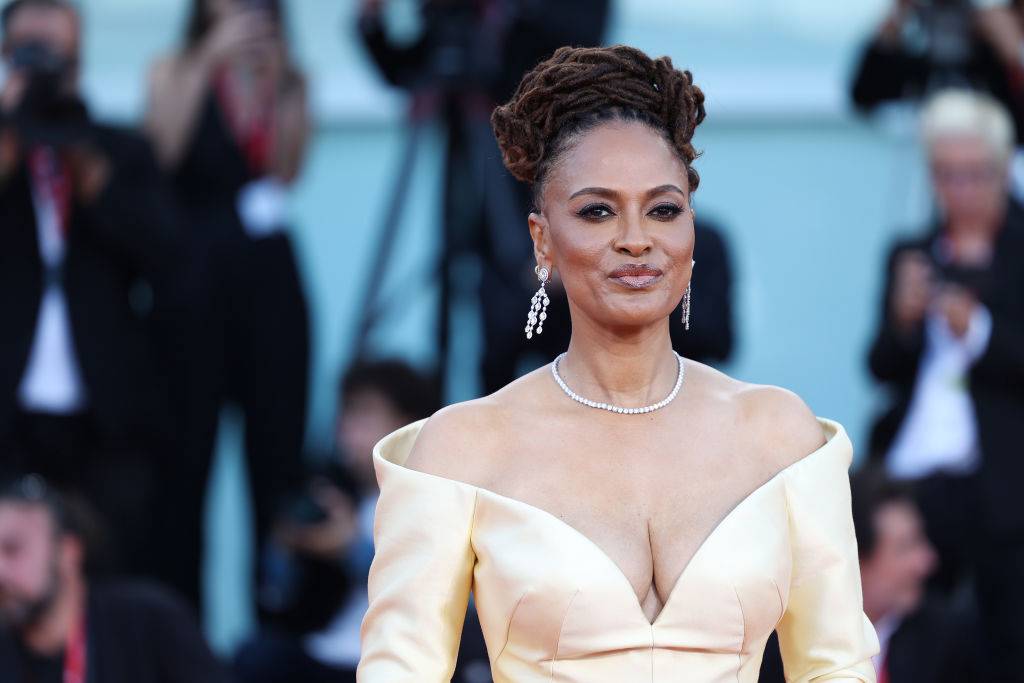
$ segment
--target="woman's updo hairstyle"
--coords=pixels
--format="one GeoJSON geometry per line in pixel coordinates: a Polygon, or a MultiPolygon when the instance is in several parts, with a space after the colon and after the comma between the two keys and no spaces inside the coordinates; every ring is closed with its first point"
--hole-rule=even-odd
{"type": "Polygon", "coordinates": [[[614,120],[642,122],[663,133],[686,165],[690,191],[696,190],[700,177],[691,164],[698,155],[691,143],[694,132],[705,116],[703,92],[693,84],[691,72],[675,69],[669,57],[651,58],[636,48],[619,45],[599,48],[562,47],[524,76],[509,102],[494,110],[491,121],[506,167],[516,178],[533,186],[536,200],[548,172],[557,160],[581,134],[601,123],[614,120]]]}

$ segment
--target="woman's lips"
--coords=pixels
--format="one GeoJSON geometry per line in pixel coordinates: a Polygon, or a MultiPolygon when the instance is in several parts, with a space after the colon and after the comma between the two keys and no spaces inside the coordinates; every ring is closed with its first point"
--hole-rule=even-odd
{"type": "Polygon", "coordinates": [[[631,289],[643,289],[648,287],[661,279],[663,274],[661,270],[645,264],[628,264],[617,268],[609,274],[609,278],[631,289]]]}

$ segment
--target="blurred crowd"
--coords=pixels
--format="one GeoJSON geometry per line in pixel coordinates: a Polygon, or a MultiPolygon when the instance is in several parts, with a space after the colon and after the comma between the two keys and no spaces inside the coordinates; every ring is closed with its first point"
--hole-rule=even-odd
{"type": "MultiPolygon", "coordinates": [[[[151,66],[145,120],[134,130],[96,122],[79,90],[82,17],[69,0],[11,0],[2,7],[0,43],[6,76],[0,94],[0,681],[15,683],[215,682],[271,683],[355,680],[377,492],[371,452],[378,439],[404,424],[427,417],[444,403],[448,363],[466,363],[449,352],[454,306],[466,298],[478,300],[484,351],[475,372],[488,393],[564,350],[570,333],[565,296],[553,282],[546,331],[527,344],[521,326],[534,283],[532,248],[524,221],[531,195],[502,168],[488,120],[494,106],[508,98],[522,73],[561,45],[600,44],[605,34],[610,0],[422,0],[422,35],[412,42],[393,40],[382,0],[363,0],[354,30],[386,82],[409,93],[409,160],[425,123],[440,122],[445,130],[435,368],[376,356],[366,340],[383,304],[368,296],[352,361],[338,380],[334,443],[331,453],[304,453],[312,322],[288,225],[287,198],[314,131],[305,76],[291,54],[284,0],[193,0],[179,48],[151,66]],[[254,517],[257,631],[226,663],[211,654],[197,625],[206,497],[221,408],[230,402],[244,416],[246,473],[254,517]],[[479,282],[457,276],[466,259],[480,264],[479,282]]],[[[934,194],[934,220],[894,242],[882,273],[877,329],[864,361],[886,397],[852,482],[866,612],[883,643],[876,665],[886,683],[1024,680],[1013,659],[1024,647],[1024,468],[1012,428],[1024,422],[1024,207],[1024,17],[1024,3],[989,0],[896,0],[865,46],[851,84],[851,101],[866,115],[889,105],[917,110],[934,194]]],[[[672,318],[675,350],[712,365],[726,361],[734,349],[732,267],[726,233],[700,216],[690,329],[672,318]]],[[[487,654],[471,606],[454,681],[490,681],[487,654]]],[[[386,270],[410,167],[400,168],[371,273],[386,270]]],[[[777,653],[768,648],[761,680],[784,680],[777,653]]]]}

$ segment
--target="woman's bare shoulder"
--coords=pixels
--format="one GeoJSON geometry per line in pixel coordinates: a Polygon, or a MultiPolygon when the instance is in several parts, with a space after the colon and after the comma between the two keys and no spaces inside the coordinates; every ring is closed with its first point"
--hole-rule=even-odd
{"type": "Polygon", "coordinates": [[[689,362],[693,366],[686,369],[699,378],[700,390],[710,402],[719,405],[725,422],[732,426],[730,430],[745,449],[757,454],[766,470],[778,471],[785,468],[821,447],[825,442],[825,434],[816,416],[802,398],[792,391],[778,386],[745,382],[731,377],[720,371],[696,362],[689,362]]]}
{"type": "Polygon", "coordinates": [[[449,405],[431,416],[422,427],[412,451],[406,463],[407,467],[428,473],[476,485],[487,482],[494,465],[493,458],[505,450],[504,446],[515,431],[515,424],[521,420],[520,412],[527,408],[525,401],[537,372],[522,377],[489,396],[449,405]]]}

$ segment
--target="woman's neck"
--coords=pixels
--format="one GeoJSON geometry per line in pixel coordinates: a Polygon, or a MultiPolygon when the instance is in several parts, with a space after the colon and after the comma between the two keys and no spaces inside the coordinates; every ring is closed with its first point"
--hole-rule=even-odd
{"type": "Polygon", "coordinates": [[[592,324],[574,322],[573,331],[566,355],[559,365],[560,374],[572,390],[589,399],[627,407],[635,407],[652,404],[661,400],[672,390],[678,375],[678,362],[672,349],[667,318],[662,324],[627,334],[620,334],[592,324]]]}

